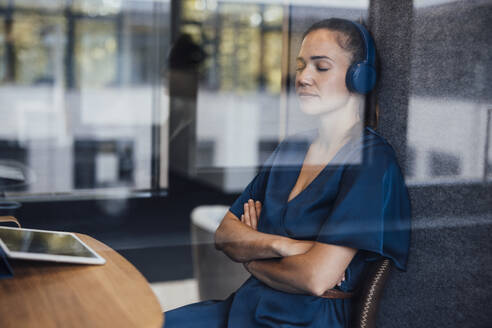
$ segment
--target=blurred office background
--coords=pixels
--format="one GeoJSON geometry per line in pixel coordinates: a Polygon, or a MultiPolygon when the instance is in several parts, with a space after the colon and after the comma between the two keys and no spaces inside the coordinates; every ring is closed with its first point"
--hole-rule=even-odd
{"type": "Polygon", "coordinates": [[[313,127],[312,119],[299,113],[293,90],[294,62],[302,33],[312,22],[332,16],[366,21],[374,35],[381,62],[381,77],[375,96],[367,101],[379,118],[378,130],[395,147],[411,195],[413,210],[412,249],[408,273],[394,273],[385,292],[379,320],[380,327],[414,327],[447,326],[486,327],[492,320],[490,309],[492,203],[492,0],[353,0],[228,0],[0,0],[0,190],[2,198],[22,204],[16,213],[25,227],[84,232],[110,245],[132,262],[156,288],[165,294],[165,309],[198,299],[197,283],[193,271],[190,216],[194,207],[213,204],[230,205],[271,152],[285,136],[313,127]]]}

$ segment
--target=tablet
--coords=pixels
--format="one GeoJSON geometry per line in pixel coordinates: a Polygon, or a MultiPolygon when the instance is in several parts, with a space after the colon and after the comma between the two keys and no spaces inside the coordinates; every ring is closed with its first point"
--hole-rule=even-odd
{"type": "Polygon", "coordinates": [[[0,227],[0,246],[9,258],[60,262],[90,264],[104,264],[105,260],[99,255],[84,243],[73,233],[30,229],[26,229],[7,227],[0,227]]]}

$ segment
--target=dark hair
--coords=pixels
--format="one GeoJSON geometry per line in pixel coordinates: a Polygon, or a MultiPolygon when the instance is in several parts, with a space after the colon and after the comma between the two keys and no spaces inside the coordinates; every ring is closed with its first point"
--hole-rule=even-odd
{"type": "Polygon", "coordinates": [[[352,57],[351,64],[365,59],[365,47],[363,39],[357,27],[349,20],[338,18],[329,18],[316,22],[304,32],[302,40],[310,33],[317,30],[324,29],[332,31],[339,32],[339,34],[336,38],[337,42],[342,49],[351,53],[352,57]]]}

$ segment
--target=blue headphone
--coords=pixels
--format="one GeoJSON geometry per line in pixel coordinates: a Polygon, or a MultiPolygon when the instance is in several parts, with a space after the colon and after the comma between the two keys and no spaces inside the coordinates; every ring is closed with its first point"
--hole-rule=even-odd
{"type": "Polygon", "coordinates": [[[360,33],[364,42],[366,55],[364,60],[351,65],[347,71],[346,76],[346,86],[350,91],[365,94],[371,91],[375,86],[377,75],[375,68],[375,48],[373,39],[365,27],[357,22],[349,21],[354,24],[360,33]]]}

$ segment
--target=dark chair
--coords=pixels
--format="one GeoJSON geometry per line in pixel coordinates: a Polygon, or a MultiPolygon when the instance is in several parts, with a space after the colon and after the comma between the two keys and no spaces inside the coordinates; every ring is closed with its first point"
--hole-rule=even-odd
{"type": "Polygon", "coordinates": [[[21,228],[21,226],[19,222],[15,217],[9,216],[0,216],[0,226],[5,224],[8,225],[15,225],[19,228],[21,228]]]}
{"type": "Polygon", "coordinates": [[[0,216],[15,216],[17,211],[21,207],[21,203],[6,199],[6,191],[22,191],[35,179],[35,175],[33,171],[24,164],[16,160],[8,160],[0,159],[0,216]]]}
{"type": "Polygon", "coordinates": [[[392,263],[388,258],[383,258],[373,263],[372,263],[367,273],[366,279],[358,291],[354,296],[354,309],[352,315],[352,323],[351,327],[356,328],[372,328],[376,327],[377,312],[379,304],[387,278],[389,277],[391,271],[392,263]]]}

